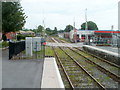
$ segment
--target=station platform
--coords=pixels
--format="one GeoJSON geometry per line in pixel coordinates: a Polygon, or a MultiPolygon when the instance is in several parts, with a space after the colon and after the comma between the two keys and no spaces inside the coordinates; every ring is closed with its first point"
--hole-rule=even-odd
{"type": "Polygon", "coordinates": [[[109,46],[104,47],[106,46],[95,46],[83,45],[88,47],[91,48],[104,52],[112,55],[117,56],[119,55],[118,50],[119,52],[118,48],[113,47],[109,46]]]}
{"type": "Polygon", "coordinates": [[[118,65],[120,64],[120,60],[119,62],[120,57],[119,48],[111,47],[105,46],[107,47],[100,46],[102,47],[98,46],[99,47],[95,46],[85,45],[83,47],[84,50],[95,55],[105,59],[105,60],[109,61],[118,65]]]}
{"type": "Polygon", "coordinates": [[[101,49],[115,53],[119,53],[120,52],[118,47],[108,46],[97,46],[93,44],[92,46],[97,48],[101,49]]]}
{"type": "Polygon", "coordinates": [[[52,58],[45,58],[44,62],[43,71],[42,80],[41,84],[41,88],[62,88],[62,90],[63,90],[64,86],[60,73],[58,69],[58,68],[55,58],[51,57],[52,58]]]}

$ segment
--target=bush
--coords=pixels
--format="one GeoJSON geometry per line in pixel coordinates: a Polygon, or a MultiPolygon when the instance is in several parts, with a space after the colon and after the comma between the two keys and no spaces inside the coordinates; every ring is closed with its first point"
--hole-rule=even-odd
{"type": "Polygon", "coordinates": [[[2,43],[2,48],[9,46],[9,43],[5,41],[3,42],[2,43]]]}
{"type": "Polygon", "coordinates": [[[3,33],[2,38],[5,42],[7,39],[6,35],[4,34],[3,33]]]}
{"type": "Polygon", "coordinates": [[[18,36],[17,34],[17,39],[18,41],[24,39],[26,38],[24,37],[34,37],[31,35],[23,35],[19,34],[18,36]]]}

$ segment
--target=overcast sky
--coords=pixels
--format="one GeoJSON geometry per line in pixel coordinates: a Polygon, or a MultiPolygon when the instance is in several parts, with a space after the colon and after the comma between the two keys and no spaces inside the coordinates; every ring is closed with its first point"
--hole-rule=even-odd
{"type": "Polygon", "coordinates": [[[73,21],[75,20],[77,30],[78,29],[80,29],[83,22],[85,22],[85,10],[87,7],[87,17],[88,21],[92,21],[96,23],[100,31],[101,30],[110,30],[112,25],[114,25],[114,29],[117,30],[118,28],[118,1],[120,0],[21,0],[21,4],[23,8],[25,13],[28,17],[26,20],[25,28],[32,29],[36,28],[39,25],[43,25],[43,19],[45,22],[45,26],[46,28],[49,27],[52,29],[54,29],[54,27],[57,27],[59,29],[63,29],[68,25],[70,24],[73,25],[73,21]]]}

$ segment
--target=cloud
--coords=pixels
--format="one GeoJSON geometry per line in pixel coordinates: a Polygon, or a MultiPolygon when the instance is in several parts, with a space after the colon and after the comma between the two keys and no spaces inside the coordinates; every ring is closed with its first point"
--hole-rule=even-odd
{"type": "Polygon", "coordinates": [[[97,26],[101,28],[99,29],[110,29],[110,24],[115,25],[115,26],[117,30],[117,14],[118,16],[117,9],[117,5],[119,0],[22,0],[21,3],[21,4],[25,10],[24,11],[28,17],[27,22],[25,26],[27,28],[35,28],[36,26],[41,24],[42,26],[42,20],[45,18],[46,27],[54,28],[55,26],[59,28],[57,29],[64,29],[66,25],[70,24],[73,25],[73,19],[75,16],[76,26],[78,28],[80,28],[80,26],[85,20],[85,8],[89,9],[87,10],[88,20],[93,21],[99,25],[97,26]]]}

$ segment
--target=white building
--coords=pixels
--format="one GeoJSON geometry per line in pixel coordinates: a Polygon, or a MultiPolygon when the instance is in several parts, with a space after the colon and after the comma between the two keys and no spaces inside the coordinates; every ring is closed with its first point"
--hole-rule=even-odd
{"type": "MultiPolygon", "coordinates": [[[[77,30],[77,39],[81,40],[79,41],[84,41],[86,35],[90,36],[94,35],[94,31],[92,30],[77,30]]],[[[70,33],[70,40],[73,41],[74,41],[74,30],[71,30],[70,33]]]]}

